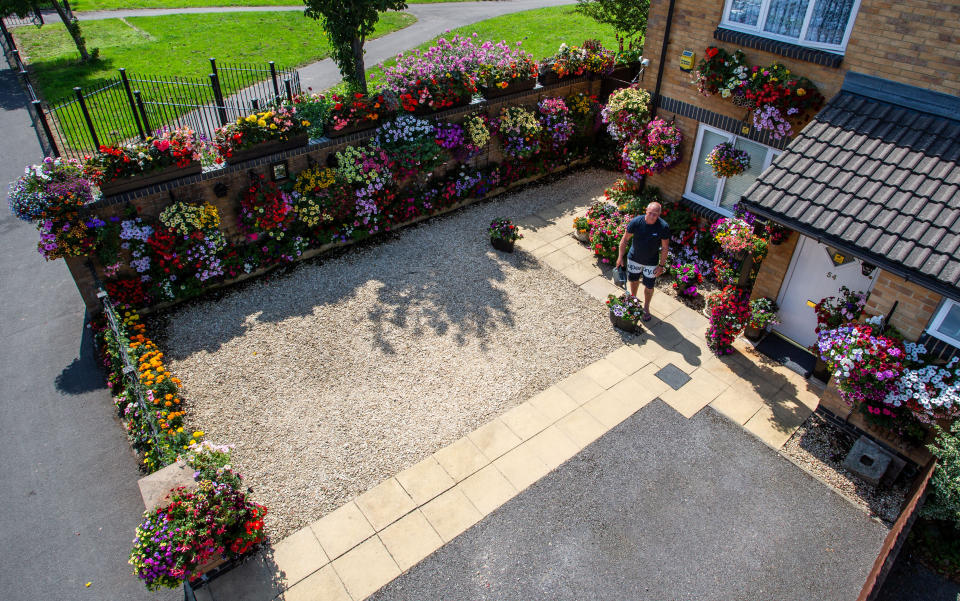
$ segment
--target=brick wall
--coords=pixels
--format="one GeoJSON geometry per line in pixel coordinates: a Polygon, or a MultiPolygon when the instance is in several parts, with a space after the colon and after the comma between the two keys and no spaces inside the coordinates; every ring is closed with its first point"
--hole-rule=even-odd
{"type": "Polygon", "coordinates": [[[761,263],[751,295],[751,299],[762,297],[768,297],[775,300],[777,299],[792,257],[799,240],[800,236],[797,232],[791,231],[787,239],[779,245],[770,245],[767,255],[761,263]]]}
{"type": "MultiPolygon", "coordinates": [[[[91,208],[91,214],[106,219],[112,216],[124,216],[130,206],[148,221],[154,221],[165,208],[175,201],[209,202],[218,209],[221,219],[220,229],[230,242],[243,241],[239,227],[239,203],[244,190],[249,186],[251,172],[270,178],[271,165],[284,160],[292,177],[312,164],[326,165],[329,157],[351,145],[364,145],[374,129],[335,140],[330,144],[298,149],[228,167],[220,171],[156,186],[150,189],[130,192],[116,198],[110,198],[91,208]],[[219,198],[214,190],[224,185],[227,192],[219,198]]],[[[457,110],[451,110],[437,117],[443,121],[460,121],[468,114],[478,111],[494,116],[506,105],[522,105],[532,109],[544,97],[566,96],[579,92],[599,94],[602,81],[577,78],[575,80],[542,87],[524,94],[501,98],[457,110]]],[[[96,298],[95,280],[85,258],[71,258],[67,264],[88,309],[99,312],[99,302],[96,298]]],[[[495,141],[488,151],[470,161],[474,167],[504,161],[495,141]]],[[[100,279],[105,279],[103,267],[93,257],[90,263],[100,279]]],[[[454,168],[459,165],[452,160],[447,168],[454,168]]]]}
{"type": "Polygon", "coordinates": [[[877,277],[875,285],[868,298],[865,310],[869,315],[887,315],[895,302],[899,302],[889,323],[899,330],[908,340],[916,341],[922,334],[937,308],[942,297],[938,294],[881,269],[877,277]]]}

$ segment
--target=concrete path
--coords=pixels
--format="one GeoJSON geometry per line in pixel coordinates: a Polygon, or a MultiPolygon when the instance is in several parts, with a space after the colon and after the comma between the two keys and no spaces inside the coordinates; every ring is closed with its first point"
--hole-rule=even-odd
{"type": "MultiPolygon", "coordinates": [[[[275,543],[261,555],[201,590],[198,600],[266,601],[274,598],[361,601],[443,547],[454,543],[476,524],[498,520],[498,507],[511,501],[541,508],[533,524],[552,521],[555,505],[524,501],[527,489],[572,458],[595,457],[587,462],[600,473],[625,471],[616,457],[584,451],[596,441],[602,446],[624,420],[643,423],[647,405],[656,400],[654,427],[635,444],[647,447],[647,456],[633,467],[670,477],[651,486],[643,503],[608,506],[608,482],[593,483],[589,474],[560,479],[588,506],[598,508],[598,521],[647,523],[657,519],[670,520],[673,528],[720,540],[724,528],[738,527],[737,536],[752,544],[731,571],[715,582],[729,598],[755,598],[769,577],[778,590],[815,581],[861,586],[887,530],[775,453],[817,406],[818,395],[802,377],[753,353],[751,345],[738,340],[736,354],[720,359],[712,356],[705,343],[706,317],[659,293],[651,306],[654,318],[640,335],[623,334],[623,346],[285,539],[275,543]],[[832,541],[826,549],[802,530],[787,526],[812,521],[824,530],[839,532],[862,545],[859,554],[843,555],[832,541]],[[768,564],[783,546],[792,549],[799,573],[774,577],[768,564]],[[704,513],[684,510],[686,495],[695,493],[702,498],[694,504],[719,503],[725,509],[704,513]],[[702,485],[704,468],[722,481],[719,497],[702,485]],[[817,500],[785,503],[795,489],[815,491],[817,500]],[[731,423],[717,430],[704,423],[704,415],[722,416],[731,423]],[[681,458],[676,446],[703,446],[696,457],[681,458]],[[745,578],[752,566],[761,573],[745,584],[727,578],[745,578]],[[695,424],[660,428],[659,423],[680,424],[690,418],[695,424]],[[762,518],[760,522],[745,518],[744,508],[762,518]],[[758,498],[731,505],[730,498],[758,498]],[[705,448],[715,448],[717,456],[707,458],[705,448]]],[[[585,199],[514,219],[525,235],[517,244],[597,299],[598,311],[609,293],[620,293],[588,249],[572,238],[571,218],[586,211],[585,199]]],[[[577,556],[565,541],[536,538],[538,532],[527,530],[529,554],[536,545],[549,559],[532,566],[530,574],[515,566],[497,582],[542,580],[543,591],[567,599],[550,575],[572,571],[601,575],[618,574],[637,557],[614,549],[595,557],[577,556]]],[[[432,572],[408,599],[445,598],[462,587],[466,598],[480,599],[473,572],[441,579],[432,572]]],[[[660,561],[690,565],[685,554],[700,558],[696,538],[691,534],[671,543],[670,556],[654,555],[660,561]]],[[[500,550],[500,565],[529,565],[517,538],[507,536],[500,550]]],[[[634,598],[633,583],[615,578],[604,595],[574,595],[568,598],[634,598]]],[[[667,590],[689,584],[674,573],[643,598],[671,598],[667,590]]],[[[529,589],[509,589],[488,598],[543,598],[529,589]]],[[[640,530],[612,526],[608,533],[633,532],[610,544],[631,546],[640,530]]],[[[491,542],[482,541],[470,552],[487,558],[491,542]]],[[[696,583],[690,598],[706,584],[691,576],[696,583]]],[[[830,598],[825,587],[819,599],[830,598]]]]}
{"type": "MultiPolygon", "coordinates": [[[[63,261],[46,262],[36,251],[38,233],[34,227],[15,218],[4,204],[0,213],[0,288],[4,301],[0,307],[0,421],[5,435],[0,439],[0,547],[3,559],[0,571],[0,598],[12,600],[173,600],[177,593],[148,593],[135,577],[126,561],[144,507],[137,488],[137,464],[93,357],[89,332],[84,329],[84,306],[63,261]]],[[[0,70],[0,131],[4,132],[0,153],[0,181],[9,182],[22,175],[24,166],[43,159],[26,107],[27,101],[11,69],[0,70]]]]}

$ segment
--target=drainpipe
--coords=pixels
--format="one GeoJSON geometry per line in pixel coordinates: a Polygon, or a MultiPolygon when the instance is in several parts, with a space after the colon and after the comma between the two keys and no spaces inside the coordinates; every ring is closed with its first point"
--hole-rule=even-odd
{"type": "Polygon", "coordinates": [[[675,0],[670,0],[665,28],[663,41],[658,69],[657,79],[654,92],[651,113],[651,118],[656,117],[660,102],[660,93],[666,61],[666,57],[675,5],[675,0]]]}

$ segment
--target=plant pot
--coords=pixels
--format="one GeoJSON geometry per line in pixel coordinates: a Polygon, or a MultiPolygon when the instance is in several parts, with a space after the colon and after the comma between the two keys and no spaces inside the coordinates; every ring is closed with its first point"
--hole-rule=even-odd
{"type": "Polygon", "coordinates": [[[309,143],[309,134],[303,133],[285,140],[280,139],[267,141],[233,152],[233,156],[227,159],[227,163],[232,165],[262,157],[305,146],[309,143]]]}
{"type": "Polygon", "coordinates": [[[540,66],[538,74],[538,82],[543,86],[554,84],[559,81],[559,76],[552,68],[552,63],[546,63],[540,66]]]}
{"type": "Polygon", "coordinates": [[[488,87],[483,85],[479,86],[481,94],[487,100],[534,89],[538,79],[530,78],[526,79],[515,80],[511,82],[504,88],[493,86],[488,87]]]}
{"type": "Polygon", "coordinates": [[[412,114],[418,116],[423,116],[430,115],[454,109],[468,105],[472,102],[472,95],[468,93],[458,99],[448,106],[437,109],[432,108],[428,105],[418,104],[416,108],[412,111],[412,114]]]}
{"type": "Polygon", "coordinates": [[[639,73],[640,67],[640,61],[634,61],[629,63],[616,65],[614,69],[606,78],[613,79],[629,83],[639,73]]]}
{"type": "Polygon", "coordinates": [[[376,128],[382,123],[392,117],[392,114],[386,114],[376,120],[370,121],[366,120],[352,123],[339,130],[335,130],[329,125],[325,127],[324,132],[325,136],[329,138],[341,137],[376,128]]]}
{"type": "Polygon", "coordinates": [[[150,171],[140,175],[125,177],[101,184],[100,189],[104,196],[111,196],[129,191],[143,188],[176,179],[200,174],[202,170],[202,165],[195,161],[182,168],[172,165],[158,170],[150,171]]]}
{"type": "Polygon", "coordinates": [[[617,316],[611,311],[609,313],[610,321],[614,327],[629,333],[636,333],[639,331],[639,327],[636,322],[617,316]]]}
{"type": "Polygon", "coordinates": [[[509,253],[513,253],[514,249],[514,242],[509,242],[505,240],[498,238],[490,238],[491,243],[494,248],[501,251],[509,253]]]}
{"type": "Polygon", "coordinates": [[[828,382],[830,378],[830,372],[827,363],[819,357],[817,357],[814,367],[811,373],[812,376],[823,382],[828,382]]]}
{"type": "Polygon", "coordinates": [[[578,230],[574,230],[574,236],[578,241],[583,242],[589,242],[589,232],[586,231],[582,232],[578,230]]]}
{"type": "Polygon", "coordinates": [[[764,331],[763,329],[753,327],[748,325],[744,330],[744,336],[749,340],[756,342],[760,340],[763,335],[764,331]]]}

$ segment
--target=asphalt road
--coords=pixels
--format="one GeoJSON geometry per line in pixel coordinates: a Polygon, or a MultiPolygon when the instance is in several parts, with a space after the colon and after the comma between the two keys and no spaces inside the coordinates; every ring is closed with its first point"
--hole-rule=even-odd
{"type": "Polygon", "coordinates": [[[658,399],[540,481],[371,597],[369,601],[464,601],[540,599],[555,601],[609,600],[682,601],[723,600],[831,601],[856,599],[888,530],[739,427],[707,408],[688,421],[658,399]]]}

